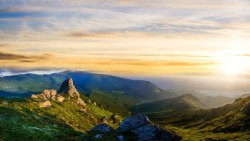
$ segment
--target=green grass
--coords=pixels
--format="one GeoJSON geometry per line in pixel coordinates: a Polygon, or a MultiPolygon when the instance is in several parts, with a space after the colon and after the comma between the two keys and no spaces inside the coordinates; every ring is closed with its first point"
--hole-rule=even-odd
{"type": "Polygon", "coordinates": [[[124,116],[126,116],[130,115],[129,108],[130,110],[131,106],[142,101],[140,98],[136,98],[131,96],[122,94],[117,92],[116,93],[112,93],[97,91],[95,91],[90,94],[90,99],[93,101],[97,102],[103,108],[113,112],[114,113],[124,116]]]}
{"type": "Polygon", "coordinates": [[[86,131],[98,124],[102,123],[104,119],[108,119],[108,124],[114,127],[118,127],[109,119],[114,114],[90,103],[87,104],[87,111],[86,113],[81,110],[84,107],[82,107],[71,100],[66,101],[62,103],[52,102],[53,107],[45,108],[39,108],[37,103],[29,99],[0,99],[0,129],[1,131],[0,136],[0,140],[64,140],[79,140],[84,138],[86,131]]]}
{"type": "Polygon", "coordinates": [[[182,127],[170,126],[165,126],[165,128],[170,129],[174,131],[179,135],[182,137],[183,141],[203,141],[207,139],[220,140],[237,141],[245,141],[250,140],[250,138],[249,131],[243,132],[225,133],[216,133],[208,131],[203,129],[203,130],[195,128],[190,128],[186,129],[182,127]]]}

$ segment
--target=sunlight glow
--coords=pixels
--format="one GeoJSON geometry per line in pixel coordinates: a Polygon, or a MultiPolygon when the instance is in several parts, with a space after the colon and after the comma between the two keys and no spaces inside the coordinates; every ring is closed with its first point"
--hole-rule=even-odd
{"type": "Polygon", "coordinates": [[[231,55],[221,55],[219,58],[219,62],[220,62],[218,67],[220,72],[226,75],[239,75],[245,73],[246,73],[247,69],[247,58],[243,56],[238,55],[234,55],[230,54],[231,55]]]}

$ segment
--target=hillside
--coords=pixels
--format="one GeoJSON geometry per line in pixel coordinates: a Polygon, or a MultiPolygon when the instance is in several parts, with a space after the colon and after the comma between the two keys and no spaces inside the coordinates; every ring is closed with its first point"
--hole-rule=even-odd
{"type": "Polygon", "coordinates": [[[201,102],[205,104],[207,108],[215,108],[223,106],[228,104],[232,104],[234,102],[235,98],[228,97],[219,95],[217,96],[208,96],[200,94],[195,94],[193,95],[200,99],[201,102]]]}
{"type": "MultiPolygon", "coordinates": [[[[0,136],[0,140],[11,140],[15,139],[26,140],[83,140],[85,132],[96,125],[101,123],[105,121],[108,124],[113,127],[117,126],[120,122],[121,118],[112,114],[112,113],[101,108],[97,106],[95,102],[91,102],[87,97],[78,95],[73,83],[61,93],[57,95],[55,90],[44,90],[41,94],[33,95],[32,94],[32,98],[20,99],[10,99],[0,98],[0,128],[1,132],[0,136]]],[[[61,91],[62,87],[59,91],[61,91]]]]}
{"type": "Polygon", "coordinates": [[[139,104],[132,107],[131,109],[133,113],[143,113],[149,116],[150,118],[155,119],[155,120],[164,118],[165,119],[167,118],[172,119],[172,117],[174,117],[188,113],[205,108],[205,105],[201,103],[199,99],[194,96],[190,94],[186,94],[178,97],[166,99],[161,100],[147,103],[139,104]]]}
{"type": "Polygon", "coordinates": [[[249,130],[250,128],[250,97],[245,97],[247,98],[241,98],[237,99],[234,103],[230,104],[217,108],[206,110],[205,110],[195,113],[196,114],[189,119],[187,120],[190,123],[185,125],[188,127],[194,127],[192,126],[198,127],[201,129],[207,129],[216,132],[233,132],[249,130]]]}
{"type": "Polygon", "coordinates": [[[241,141],[242,140],[250,140],[249,131],[250,133],[250,96],[245,98],[241,98],[237,99],[234,103],[230,104],[217,108],[209,109],[205,110],[203,109],[183,114],[179,113],[179,115],[177,114],[171,118],[161,118],[154,121],[160,124],[165,125],[169,130],[169,128],[180,134],[184,139],[189,141],[192,140],[203,140],[207,139],[212,140],[233,140],[231,141],[237,140],[241,141]]]}

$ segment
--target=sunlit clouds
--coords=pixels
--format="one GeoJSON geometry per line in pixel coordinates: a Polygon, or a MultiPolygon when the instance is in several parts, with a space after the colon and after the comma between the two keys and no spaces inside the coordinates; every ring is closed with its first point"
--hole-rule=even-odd
{"type": "Polygon", "coordinates": [[[205,75],[224,73],[225,75],[230,74],[247,74],[249,69],[247,64],[250,64],[249,54],[250,54],[249,42],[250,32],[250,16],[249,1],[245,0],[224,0],[213,2],[205,0],[192,0],[188,1],[180,0],[175,1],[163,0],[152,1],[144,0],[105,1],[99,0],[88,1],[82,0],[45,0],[41,1],[31,0],[1,0],[0,5],[0,64],[2,68],[54,68],[77,69],[114,74],[132,74],[155,75],[178,74],[207,74],[205,75]],[[238,70],[233,70],[233,66],[237,66],[238,70]]]}

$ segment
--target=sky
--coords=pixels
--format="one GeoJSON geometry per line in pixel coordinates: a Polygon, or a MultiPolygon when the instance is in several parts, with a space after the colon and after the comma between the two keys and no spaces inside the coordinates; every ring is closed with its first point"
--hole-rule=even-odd
{"type": "Polygon", "coordinates": [[[250,1],[246,0],[218,0],[216,1],[206,0],[104,0],[13,0],[0,0],[0,69],[65,69],[82,70],[119,75],[132,75],[154,76],[181,75],[226,76],[224,77],[246,76],[250,75],[250,39],[250,1]]]}

